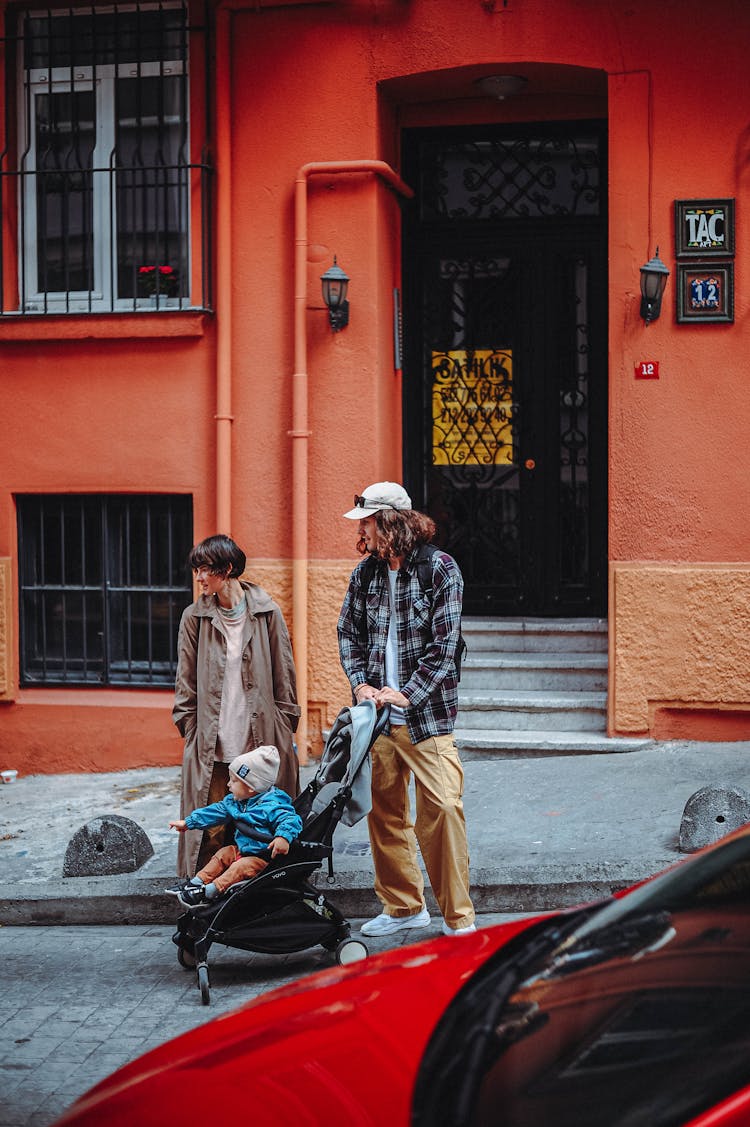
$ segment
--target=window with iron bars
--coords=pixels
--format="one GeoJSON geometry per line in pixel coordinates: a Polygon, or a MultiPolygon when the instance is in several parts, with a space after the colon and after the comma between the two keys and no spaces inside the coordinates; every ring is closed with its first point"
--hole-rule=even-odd
{"type": "Polygon", "coordinates": [[[198,144],[191,138],[189,64],[198,40],[205,40],[204,28],[190,27],[187,7],[180,4],[132,4],[87,8],[32,10],[11,16],[17,48],[14,55],[19,95],[16,123],[9,112],[0,167],[3,215],[17,215],[18,303],[7,302],[9,290],[7,246],[2,249],[6,276],[2,312],[75,313],[210,308],[210,167],[205,159],[190,159],[198,144]]]}
{"type": "Polygon", "coordinates": [[[176,640],[181,612],[192,600],[192,584],[187,559],[192,543],[192,498],[179,495],[75,495],[18,495],[17,506],[20,595],[20,677],[22,685],[122,685],[154,687],[173,686],[176,672],[176,640]]]}

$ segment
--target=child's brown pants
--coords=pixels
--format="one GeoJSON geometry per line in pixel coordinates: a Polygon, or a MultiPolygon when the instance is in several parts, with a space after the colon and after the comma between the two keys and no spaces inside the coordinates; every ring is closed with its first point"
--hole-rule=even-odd
{"type": "Polygon", "coordinates": [[[235,845],[230,845],[219,849],[196,875],[202,880],[204,884],[213,883],[218,893],[222,893],[234,883],[256,876],[267,867],[268,862],[259,856],[243,856],[235,845]]]}

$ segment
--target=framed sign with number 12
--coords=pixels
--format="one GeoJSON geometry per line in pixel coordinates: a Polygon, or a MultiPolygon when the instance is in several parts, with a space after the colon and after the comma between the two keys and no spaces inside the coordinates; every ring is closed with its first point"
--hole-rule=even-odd
{"type": "Polygon", "coordinates": [[[733,263],[699,262],[677,263],[677,321],[682,323],[691,322],[713,323],[718,322],[734,322],[733,283],[733,263]]]}

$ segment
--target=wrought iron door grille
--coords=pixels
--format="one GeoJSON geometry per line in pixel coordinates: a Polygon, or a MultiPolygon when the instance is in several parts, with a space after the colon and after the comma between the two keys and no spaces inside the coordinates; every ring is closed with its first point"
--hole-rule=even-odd
{"type": "Polygon", "coordinates": [[[421,167],[421,214],[424,221],[452,219],[485,220],[574,216],[598,216],[600,212],[600,153],[598,136],[578,137],[556,135],[543,139],[520,136],[515,138],[493,138],[449,144],[428,141],[423,143],[421,167]]]}
{"type": "Polygon", "coordinates": [[[205,27],[189,26],[185,4],[108,5],[106,9],[51,9],[8,16],[7,65],[16,60],[18,97],[7,99],[4,146],[0,158],[0,189],[3,214],[17,217],[17,242],[0,232],[4,281],[1,313],[76,313],[211,308],[211,168],[207,158],[194,159],[195,143],[190,137],[189,57],[206,38],[205,27]],[[17,301],[8,301],[17,253],[17,301]]]}
{"type": "Polygon", "coordinates": [[[559,516],[560,586],[570,592],[576,588],[587,589],[591,581],[591,554],[589,516],[591,509],[590,453],[591,402],[589,280],[589,268],[585,259],[578,257],[565,264],[566,289],[571,305],[567,320],[568,340],[562,339],[559,354],[559,417],[560,455],[558,512],[559,516]]]}
{"type": "Polygon", "coordinates": [[[192,500],[187,496],[56,495],[17,497],[20,587],[21,684],[38,684],[164,686],[175,684],[177,629],[182,609],[192,600],[192,587],[186,561],[192,541],[192,500]]]}

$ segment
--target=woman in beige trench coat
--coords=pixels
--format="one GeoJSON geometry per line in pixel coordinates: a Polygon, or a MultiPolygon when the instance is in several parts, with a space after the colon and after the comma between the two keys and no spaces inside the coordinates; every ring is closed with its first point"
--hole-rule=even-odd
{"type": "MultiPolygon", "coordinates": [[[[298,765],[292,738],[301,712],[296,700],[296,676],[288,631],[280,608],[261,587],[238,578],[245,570],[246,556],[228,536],[212,536],[192,549],[189,560],[202,593],[183,613],[178,634],[177,674],[173,720],[185,741],[182,772],[181,818],[195,809],[220,800],[226,795],[230,759],[260,745],[273,744],[279,749],[281,764],[276,785],[294,797],[299,790],[298,765]]],[[[190,877],[223,843],[223,826],[219,831],[179,835],[177,867],[179,877],[190,877]]]]}

